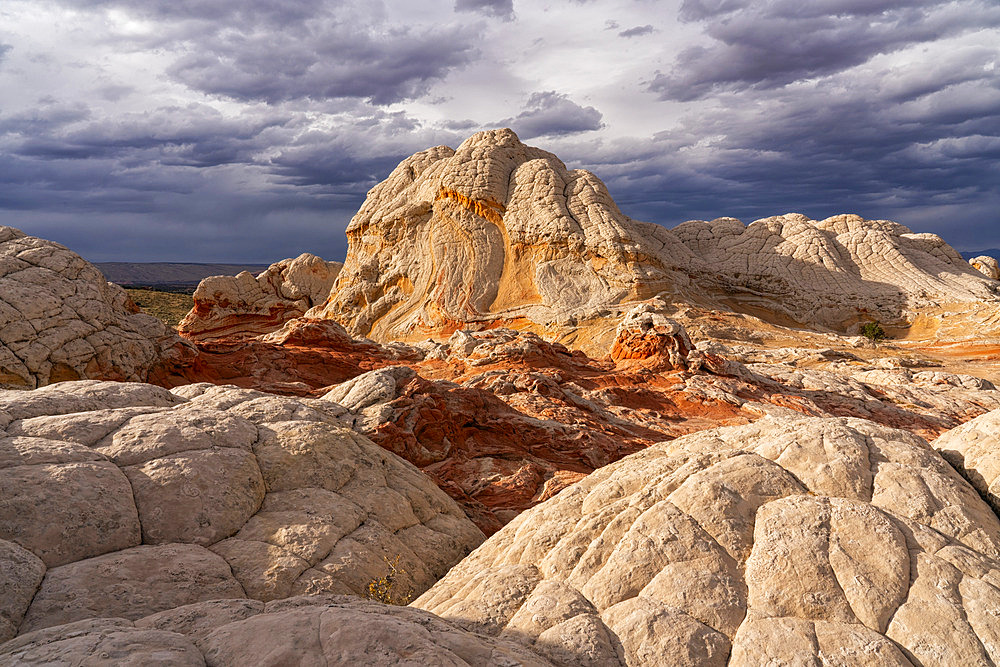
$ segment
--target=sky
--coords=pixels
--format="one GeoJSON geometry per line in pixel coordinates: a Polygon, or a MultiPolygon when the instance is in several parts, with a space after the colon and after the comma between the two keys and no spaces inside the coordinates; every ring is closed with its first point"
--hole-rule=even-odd
{"type": "Polygon", "coordinates": [[[588,168],[604,180],[623,213],[670,227],[686,220],[732,216],[745,221],[796,211],[818,220],[841,212],[901,222],[917,232],[935,232],[961,251],[1000,247],[1000,1],[988,0],[240,0],[0,0],[0,222],[67,245],[92,261],[270,262],[308,252],[340,260],[347,250],[344,229],[370,189],[407,156],[434,145],[456,146],[478,130],[511,126],[525,142],[555,153],[572,168],[588,168]]]}

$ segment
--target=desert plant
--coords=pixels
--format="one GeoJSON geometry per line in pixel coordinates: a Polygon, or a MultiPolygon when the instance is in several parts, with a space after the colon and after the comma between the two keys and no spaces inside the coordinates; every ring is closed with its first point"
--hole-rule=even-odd
{"type": "Polygon", "coordinates": [[[877,343],[886,338],[886,333],[879,323],[872,321],[861,326],[860,330],[860,334],[874,343],[877,343]]]}
{"type": "Polygon", "coordinates": [[[368,583],[366,597],[373,600],[392,605],[404,606],[412,602],[413,593],[411,589],[401,596],[396,588],[400,576],[406,572],[398,568],[399,555],[390,561],[387,557],[383,557],[388,568],[387,575],[373,579],[368,583]]]}

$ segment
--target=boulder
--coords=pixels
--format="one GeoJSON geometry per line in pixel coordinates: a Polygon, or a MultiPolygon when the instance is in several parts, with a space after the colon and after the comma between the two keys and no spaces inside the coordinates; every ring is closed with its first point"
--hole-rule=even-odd
{"type": "Polygon", "coordinates": [[[909,433],[850,418],[767,418],[750,425],[704,431],[655,445],[601,469],[546,502],[519,515],[413,604],[476,632],[516,639],[548,655],[584,655],[597,664],[658,665],[867,664],[924,665],[989,664],[1000,659],[995,611],[1000,600],[1000,520],[972,488],[926,441],[909,433]]]}
{"type": "Polygon", "coordinates": [[[0,388],[31,389],[55,382],[88,378],[143,381],[149,377],[151,369],[161,362],[192,356],[192,349],[158,319],[142,313],[122,288],[107,282],[98,269],[75,253],[57,243],[29,236],[13,228],[0,226],[0,388]]]}
{"type": "Polygon", "coordinates": [[[417,469],[338,422],[343,409],[331,402],[284,398],[249,390],[200,384],[169,391],[145,384],[84,381],[54,384],[35,391],[0,391],[0,587],[0,638],[55,625],[103,617],[135,619],[186,604],[222,598],[250,598],[267,601],[308,593],[369,594],[369,583],[392,575],[391,599],[401,601],[426,589],[484,538],[459,507],[417,469]]]}
{"type": "Polygon", "coordinates": [[[194,292],[194,307],[178,325],[178,332],[192,340],[208,340],[218,338],[245,338],[265,334],[278,329],[287,321],[301,316],[311,307],[325,304],[342,263],[326,261],[310,253],[304,253],[296,258],[288,258],[275,263],[255,277],[246,271],[234,276],[216,276],[203,279],[194,292]]]}

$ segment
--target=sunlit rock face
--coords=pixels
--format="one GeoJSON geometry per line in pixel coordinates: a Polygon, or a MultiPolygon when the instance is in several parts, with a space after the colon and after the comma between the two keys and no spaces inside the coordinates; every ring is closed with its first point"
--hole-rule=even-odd
{"type": "Polygon", "coordinates": [[[342,266],[341,262],[329,262],[309,253],[304,253],[298,257],[285,259],[275,263],[255,277],[246,271],[236,276],[213,276],[201,281],[194,294],[194,307],[178,325],[179,332],[189,338],[196,340],[245,338],[269,333],[278,329],[287,321],[302,316],[307,310],[326,301],[334,281],[342,266]]]}
{"type": "Polygon", "coordinates": [[[607,305],[652,294],[688,279],[671,267],[691,261],[691,253],[662,227],[633,221],[619,211],[603,183],[590,172],[569,169],[553,154],[522,144],[510,129],[476,133],[455,150],[443,146],[423,151],[402,162],[384,182],[375,187],[347,230],[350,246],[343,271],[321,315],[339,320],[352,332],[381,340],[410,338],[450,332],[472,323],[524,320],[540,327],[600,316],[607,305]]]}
{"type": "Polygon", "coordinates": [[[817,222],[797,213],[763,219],[746,225],[732,218],[684,223],[670,230],[629,218],[618,209],[601,180],[585,170],[570,170],[554,155],[523,144],[510,129],[476,133],[455,150],[441,145],[407,158],[373,190],[347,230],[349,247],[347,259],[327,304],[310,312],[312,316],[337,319],[353,334],[381,340],[413,340],[448,335],[455,330],[503,325],[558,336],[592,353],[611,344],[617,323],[633,302],[658,295],[667,300],[734,308],[776,321],[847,330],[862,319],[873,319],[900,326],[911,323],[917,310],[957,303],[999,304],[994,283],[973,268],[935,234],[915,234],[900,224],[845,214],[817,222]]]}
{"type": "Polygon", "coordinates": [[[83,381],[60,383],[32,391],[0,391],[0,591],[0,639],[56,625],[99,617],[134,619],[178,606],[210,600],[248,597],[264,602],[305,594],[330,593],[364,595],[370,581],[388,575],[390,561],[397,569],[397,595],[422,592],[483,540],[483,536],[452,500],[417,469],[339,422],[343,409],[333,403],[285,398],[254,391],[203,384],[185,386],[171,392],[149,384],[83,381]]]}
{"type": "Polygon", "coordinates": [[[1000,264],[995,258],[988,256],[979,256],[969,260],[969,264],[978,271],[987,277],[993,280],[1000,280],[1000,264]]]}
{"type": "Polygon", "coordinates": [[[66,247],[50,241],[29,236],[13,228],[0,226],[0,388],[33,388],[60,381],[82,379],[146,380],[152,367],[163,361],[184,358],[192,353],[189,347],[158,319],[140,312],[122,288],[108,282],[97,268],[66,247]]]}
{"type": "Polygon", "coordinates": [[[769,418],[752,425],[705,431],[653,446],[599,470],[547,502],[518,516],[414,603],[477,633],[518,640],[549,656],[587,656],[577,664],[677,665],[848,664],[924,665],[989,664],[1000,658],[995,610],[1000,602],[1000,521],[967,481],[921,438],[863,420],[769,418]]]}

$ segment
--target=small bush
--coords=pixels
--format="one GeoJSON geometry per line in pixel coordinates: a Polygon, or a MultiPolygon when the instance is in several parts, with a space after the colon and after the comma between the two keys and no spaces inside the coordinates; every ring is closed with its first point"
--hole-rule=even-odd
{"type": "Polygon", "coordinates": [[[411,590],[402,595],[395,589],[400,575],[405,573],[398,568],[399,554],[393,560],[383,557],[388,567],[388,572],[385,576],[374,579],[368,583],[366,595],[367,598],[387,604],[402,606],[409,604],[413,598],[413,591],[411,590]]]}
{"type": "Polygon", "coordinates": [[[868,322],[860,327],[860,334],[874,343],[877,343],[886,338],[886,334],[884,330],[878,322],[868,322]]]}

